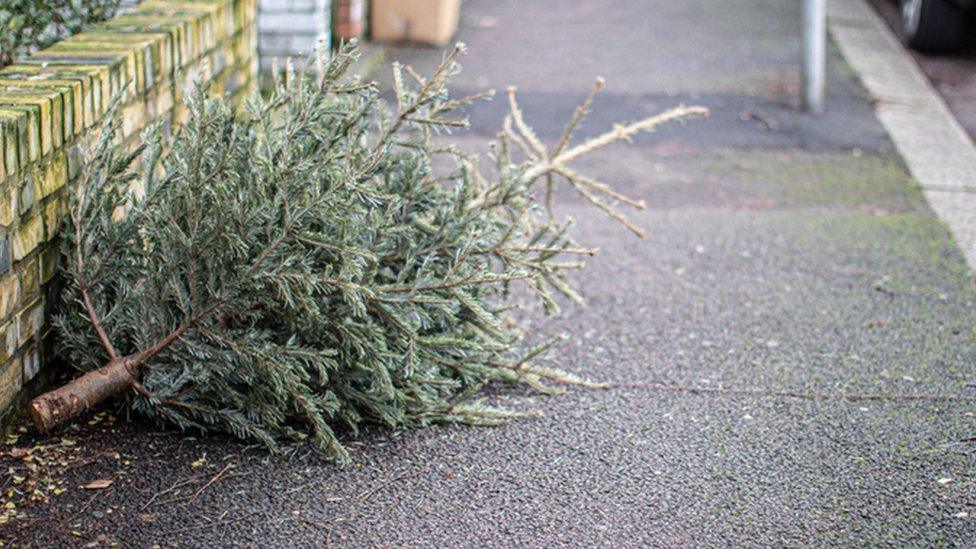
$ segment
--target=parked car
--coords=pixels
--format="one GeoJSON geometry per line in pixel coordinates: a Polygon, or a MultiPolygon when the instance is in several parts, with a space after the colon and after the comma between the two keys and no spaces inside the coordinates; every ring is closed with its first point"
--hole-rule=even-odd
{"type": "Polygon", "coordinates": [[[970,15],[976,7],[976,0],[900,0],[902,25],[905,41],[909,46],[920,51],[931,52],[942,52],[956,49],[962,46],[968,32],[970,15]]]}

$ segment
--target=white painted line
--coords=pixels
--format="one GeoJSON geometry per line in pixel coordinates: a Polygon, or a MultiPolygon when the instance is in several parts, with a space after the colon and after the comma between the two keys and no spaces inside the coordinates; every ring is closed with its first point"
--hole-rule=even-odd
{"type": "Polygon", "coordinates": [[[935,212],[947,223],[971,268],[976,269],[976,150],[971,138],[958,122],[917,64],[880,17],[864,0],[830,0],[828,27],[842,54],[857,73],[870,94],[877,100],[876,113],[935,212]]]}

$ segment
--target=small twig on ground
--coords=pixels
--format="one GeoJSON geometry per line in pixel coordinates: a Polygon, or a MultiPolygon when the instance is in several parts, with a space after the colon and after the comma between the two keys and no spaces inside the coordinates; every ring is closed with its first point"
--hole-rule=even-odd
{"type": "Polygon", "coordinates": [[[358,497],[360,502],[364,502],[377,492],[386,487],[396,482],[408,478],[418,477],[422,472],[416,472],[414,473],[402,473],[394,477],[388,481],[375,487],[372,489],[365,492],[358,497]]]}
{"type": "Polygon", "coordinates": [[[201,494],[204,491],[219,480],[229,469],[235,467],[235,463],[229,463],[223,468],[215,475],[203,486],[192,495],[187,501],[192,502],[196,500],[201,494]]]}
{"type": "Polygon", "coordinates": [[[976,395],[943,395],[923,393],[919,394],[886,394],[880,393],[846,394],[840,393],[836,394],[766,389],[742,389],[694,387],[654,382],[645,383],[608,383],[608,389],[620,388],[629,389],[648,389],[662,392],[738,396],[758,396],[792,398],[807,400],[861,401],[959,401],[976,402],[976,395]]]}
{"type": "Polygon", "coordinates": [[[160,497],[176,490],[181,487],[194,482],[200,479],[202,475],[196,475],[176,482],[168,488],[155,494],[140,508],[140,512],[146,510],[151,505],[160,497]]]}
{"type": "Polygon", "coordinates": [[[104,492],[96,491],[94,495],[85,502],[74,515],[76,517],[82,514],[90,505],[94,500],[100,496],[104,492]]]}
{"type": "Polygon", "coordinates": [[[762,109],[757,107],[750,107],[740,112],[740,119],[744,122],[751,120],[756,120],[763,124],[769,132],[778,132],[780,127],[778,122],[774,116],[762,109]]]}

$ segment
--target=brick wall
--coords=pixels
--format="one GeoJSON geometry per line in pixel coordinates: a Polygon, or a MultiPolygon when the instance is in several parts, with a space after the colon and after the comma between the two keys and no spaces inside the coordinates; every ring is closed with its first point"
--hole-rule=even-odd
{"type": "Polygon", "coordinates": [[[53,355],[52,337],[46,321],[52,301],[50,283],[57,265],[58,251],[53,242],[67,206],[67,193],[80,168],[83,148],[87,146],[113,95],[127,82],[131,82],[122,104],[124,145],[132,146],[139,140],[139,131],[154,120],[163,119],[165,128],[184,119],[187,113],[180,100],[188,84],[204,69],[213,81],[213,91],[239,98],[253,90],[256,84],[256,0],[147,0],[121,16],[60,42],[0,71],[0,414],[15,401],[22,387],[34,378],[53,355]]]}
{"type": "Polygon", "coordinates": [[[328,45],[331,19],[331,0],[259,0],[259,49],[261,70],[267,70],[271,68],[273,58],[279,58],[282,62],[280,66],[284,66],[283,60],[287,57],[304,57],[314,53],[318,38],[323,38],[328,45]]]}

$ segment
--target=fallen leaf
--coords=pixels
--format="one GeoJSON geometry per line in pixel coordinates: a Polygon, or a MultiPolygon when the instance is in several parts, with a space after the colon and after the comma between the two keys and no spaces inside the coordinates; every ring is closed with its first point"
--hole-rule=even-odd
{"type": "Polygon", "coordinates": [[[14,447],[9,450],[9,454],[11,458],[18,459],[22,458],[30,453],[30,449],[22,447],[14,447]]]}
{"type": "Polygon", "coordinates": [[[100,479],[93,481],[88,484],[83,486],[84,489],[94,490],[107,488],[112,485],[113,481],[108,479],[100,479]]]}

